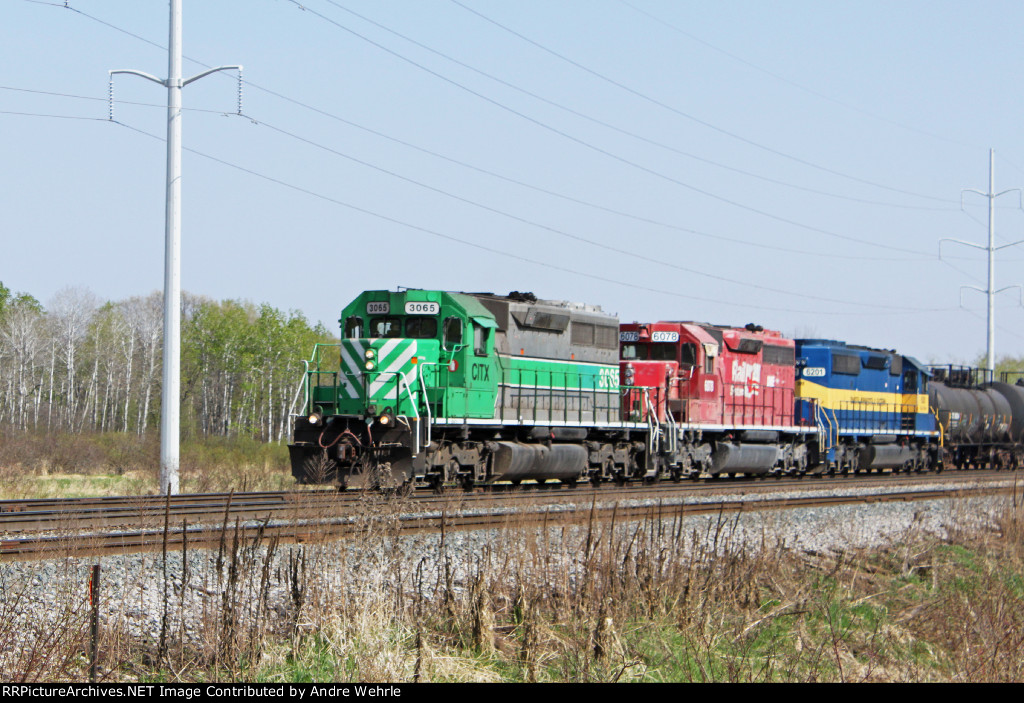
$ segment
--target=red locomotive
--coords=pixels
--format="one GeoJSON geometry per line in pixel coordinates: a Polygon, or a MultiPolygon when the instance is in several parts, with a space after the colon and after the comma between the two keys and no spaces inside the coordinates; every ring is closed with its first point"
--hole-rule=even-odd
{"type": "Polygon", "coordinates": [[[620,324],[620,380],[624,388],[624,409],[629,419],[658,425],[659,435],[675,446],[662,447],[671,475],[695,475],[702,470],[709,473],[743,473],[798,472],[806,470],[808,460],[805,441],[809,428],[797,425],[794,415],[795,342],[778,333],[752,324],[739,329],[689,321],[620,324]]]}

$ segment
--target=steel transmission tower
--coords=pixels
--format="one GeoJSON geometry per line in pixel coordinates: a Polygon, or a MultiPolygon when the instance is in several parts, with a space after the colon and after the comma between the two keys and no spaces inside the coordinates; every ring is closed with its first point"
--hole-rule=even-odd
{"type": "Polygon", "coordinates": [[[182,12],[182,0],[170,0],[170,14],[168,78],[163,80],[144,72],[126,69],[110,71],[110,118],[113,119],[113,75],[122,73],[135,75],[165,86],[168,92],[167,113],[168,124],[167,132],[166,205],[164,294],[163,382],[161,408],[161,447],[160,478],[161,492],[175,494],[179,492],[180,439],[180,339],[181,296],[180,273],[181,172],[181,153],[182,91],[183,87],[210,74],[225,70],[237,70],[239,75],[238,112],[241,113],[241,65],[212,68],[184,80],[181,76],[182,12]]]}
{"type": "Polygon", "coordinates": [[[995,251],[1024,243],[1022,240],[996,247],[994,239],[994,203],[996,198],[1011,192],[1022,193],[1019,188],[1008,189],[998,193],[994,192],[994,151],[990,148],[989,159],[989,187],[987,193],[973,189],[966,189],[962,191],[961,199],[963,208],[963,194],[970,192],[985,196],[988,200],[988,245],[986,246],[960,240],[947,238],[939,239],[939,255],[941,260],[941,245],[945,240],[974,248],[988,251],[988,284],[986,289],[967,285],[961,286],[961,301],[963,288],[968,288],[985,293],[987,297],[987,369],[994,374],[995,366],[995,320],[994,299],[996,294],[1012,288],[1020,288],[1020,286],[1014,285],[995,290],[995,251]]]}

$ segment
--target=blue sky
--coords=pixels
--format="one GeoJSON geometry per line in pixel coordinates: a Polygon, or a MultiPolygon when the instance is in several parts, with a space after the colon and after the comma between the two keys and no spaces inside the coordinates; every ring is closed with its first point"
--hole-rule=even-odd
{"type": "MultiPolygon", "coordinates": [[[[217,2],[184,1],[185,75],[219,64],[244,64],[244,116],[237,116],[234,76],[210,76],[185,88],[183,184],[182,282],[185,290],[218,299],[238,298],[301,311],[335,329],[339,310],[363,289],[405,286],[500,292],[530,290],[542,297],[596,303],[626,320],[691,319],[741,325],[752,321],[784,332],[900,349],[927,361],[974,361],[985,348],[985,296],[959,287],[987,285],[983,252],[937,243],[944,237],[986,242],[986,200],[962,189],[988,189],[988,149],[995,149],[996,191],[1024,185],[1019,75],[1024,4],[1007,2],[663,2],[658,0],[516,1],[225,0],[217,2]]],[[[0,228],[0,282],[44,301],[66,285],[85,286],[107,300],[161,289],[163,265],[166,90],[135,77],[115,79],[115,123],[107,121],[107,70],[130,68],[166,76],[167,3],[138,0],[0,1],[0,228]]],[[[997,352],[1024,356],[1024,311],[1015,290],[997,297],[997,352]]],[[[1024,239],[1019,196],[1013,192],[996,201],[997,244],[1024,239]]],[[[1024,283],[1023,246],[1000,253],[996,287],[1024,283]]]]}

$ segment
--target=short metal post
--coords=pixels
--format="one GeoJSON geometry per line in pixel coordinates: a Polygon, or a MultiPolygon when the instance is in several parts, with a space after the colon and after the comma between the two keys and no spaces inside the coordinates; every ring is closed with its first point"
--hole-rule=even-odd
{"type": "Polygon", "coordinates": [[[100,565],[98,564],[92,566],[92,573],[89,586],[89,593],[91,609],[91,630],[90,653],[90,682],[96,683],[98,663],[99,608],[100,565]]]}

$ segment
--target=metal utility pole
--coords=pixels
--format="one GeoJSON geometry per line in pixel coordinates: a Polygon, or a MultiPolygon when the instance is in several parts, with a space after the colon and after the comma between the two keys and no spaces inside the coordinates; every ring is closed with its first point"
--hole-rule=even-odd
{"type": "Polygon", "coordinates": [[[940,251],[939,255],[941,260],[941,243],[946,240],[974,248],[988,250],[988,285],[986,290],[970,285],[961,286],[961,300],[963,288],[969,288],[987,294],[987,369],[994,374],[995,367],[995,325],[994,298],[996,294],[1012,288],[1021,288],[1015,285],[995,290],[995,251],[1023,243],[1023,240],[996,247],[994,240],[994,223],[995,199],[1005,194],[1016,191],[1019,196],[1021,192],[1020,188],[1009,189],[998,193],[994,193],[994,151],[990,148],[989,171],[989,188],[987,193],[973,189],[966,189],[962,191],[961,202],[963,209],[963,194],[969,192],[981,195],[988,199],[988,243],[987,247],[965,241],[947,238],[941,239],[939,243],[940,251]]]}
{"type": "Polygon", "coordinates": [[[179,492],[180,425],[180,329],[181,305],[180,265],[181,177],[181,93],[184,86],[210,74],[225,70],[237,70],[239,74],[239,101],[238,112],[241,113],[241,65],[213,68],[186,79],[181,79],[182,0],[170,0],[170,14],[168,78],[163,80],[145,72],[124,69],[110,71],[111,120],[113,113],[112,83],[114,74],[124,73],[139,76],[164,86],[168,89],[167,161],[164,296],[163,382],[161,408],[161,449],[160,480],[161,492],[175,494],[179,492]]]}

